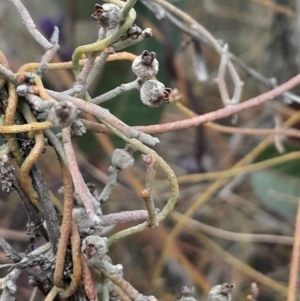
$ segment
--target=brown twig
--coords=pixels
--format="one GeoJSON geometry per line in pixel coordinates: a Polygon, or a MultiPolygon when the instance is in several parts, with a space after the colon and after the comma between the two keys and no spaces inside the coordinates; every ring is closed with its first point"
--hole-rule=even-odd
{"type": "Polygon", "coordinates": [[[16,83],[16,79],[14,75],[10,70],[9,64],[7,59],[2,51],[0,49],[0,90],[1,90],[7,81],[8,78],[11,82],[16,83]]]}
{"type": "Polygon", "coordinates": [[[295,17],[296,15],[295,11],[294,11],[287,6],[280,5],[269,0],[249,0],[258,4],[274,11],[274,12],[283,14],[289,17],[295,17]]]}
{"type": "Polygon", "coordinates": [[[28,237],[26,233],[24,232],[13,230],[2,228],[0,228],[0,237],[2,237],[6,239],[12,239],[18,241],[28,241],[28,237]]]}
{"type": "MultiPolygon", "coordinates": [[[[204,205],[212,196],[224,186],[228,182],[225,180],[218,180],[211,185],[203,192],[201,192],[194,203],[191,205],[185,213],[181,223],[177,223],[168,236],[165,247],[159,259],[154,273],[155,277],[154,278],[158,277],[161,273],[164,261],[167,256],[168,252],[172,245],[174,241],[182,229],[184,224],[184,220],[193,215],[198,208],[204,205]]],[[[272,143],[272,137],[268,137],[258,145],[248,154],[242,159],[233,166],[235,167],[239,167],[244,165],[251,161],[255,158],[268,146],[272,143]]],[[[300,112],[297,112],[292,116],[284,123],[284,127],[290,127],[299,121],[300,117],[300,112]]],[[[275,289],[272,285],[271,287],[275,289]]]]}
{"type": "Polygon", "coordinates": [[[217,78],[219,90],[224,106],[225,106],[230,103],[230,99],[227,87],[225,80],[226,71],[228,59],[228,46],[226,43],[223,47],[221,55],[221,58],[218,71],[218,80],[217,78]]]}
{"type": "Polygon", "coordinates": [[[63,291],[59,293],[59,295],[61,299],[66,299],[73,295],[77,288],[81,280],[82,274],[81,246],[81,242],[78,230],[76,225],[75,222],[72,222],[71,233],[71,246],[72,252],[73,272],[72,279],[70,285],[63,291]]]}
{"type": "Polygon", "coordinates": [[[71,141],[70,127],[66,127],[62,129],[63,140],[63,144],[65,151],[70,171],[73,181],[76,193],[78,194],[82,201],[86,209],[88,215],[94,222],[99,224],[100,220],[95,211],[93,199],[94,199],[83,180],[81,173],[80,173],[74,150],[71,141]]]}
{"type": "MultiPolygon", "coordinates": [[[[239,233],[228,231],[208,225],[194,219],[188,218],[183,222],[187,225],[196,230],[199,230],[206,233],[223,239],[236,241],[243,242],[262,243],[266,243],[285,244],[292,245],[294,241],[294,237],[276,235],[266,234],[243,233],[239,233]]],[[[170,216],[178,222],[180,222],[183,215],[179,212],[173,211],[170,216]]]]}
{"type": "Polygon", "coordinates": [[[88,57],[85,61],[84,65],[80,73],[77,78],[78,83],[83,86],[85,86],[86,81],[95,63],[97,57],[99,53],[100,52],[91,52],[88,57]]]}
{"type": "Polygon", "coordinates": [[[103,272],[106,276],[108,278],[114,283],[120,287],[132,300],[136,300],[139,297],[140,293],[128,282],[116,274],[111,274],[103,272]]]}
{"type": "Polygon", "coordinates": [[[48,94],[45,90],[43,83],[40,77],[36,75],[34,78],[34,83],[38,91],[37,91],[40,97],[44,100],[49,101],[54,101],[52,102],[57,103],[57,101],[48,95],[48,94]]]}
{"type": "Polygon", "coordinates": [[[57,155],[64,163],[67,166],[68,163],[67,162],[66,156],[64,151],[63,146],[61,142],[54,133],[50,130],[45,130],[44,133],[45,135],[48,139],[48,144],[52,146],[57,154],[57,155]]]}
{"type": "Polygon", "coordinates": [[[147,211],[148,211],[149,219],[149,227],[154,228],[158,227],[158,223],[156,219],[156,210],[154,201],[152,195],[152,191],[155,180],[156,174],[157,162],[156,158],[151,156],[152,155],[142,155],[142,158],[145,165],[147,169],[146,175],[145,188],[142,192],[141,195],[145,203],[147,211]]]}
{"type": "Polygon", "coordinates": [[[45,301],[53,301],[56,297],[61,290],[62,292],[62,289],[58,288],[55,286],[54,285],[44,300],[45,301]]]}
{"type": "MultiPolygon", "coordinates": [[[[208,122],[203,125],[220,132],[227,133],[247,135],[282,135],[290,137],[300,138],[300,131],[295,129],[267,129],[245,128],[240,128],[221,125],[212,122],[208,122]]],[[[112,132],[103,125],[86,119],[81,119],[81,120],[87,129],[94,131],[98,133],[107,134],[112,134],[112,132]]],[[[133,128],[148,134],[164,134],[166,129],[161,127],[160,129],[155,126],[150,125],[148,126],[134,126],[133,128]]],[[[193,113],[189,116],[200,116],[190,111],[193,113]]],[[[185,108],[189,111],[191,110],[185,108]]]]}
{"type": "Polygon", "coordinates": [[[127,295],[119,286],[115,285],[114,286],[114,290],[115,292],[119,297],[122,301],[131,301],[132,299],[128,296],[127,295]]]}
{"type": "Polygon", "coordinates": [[[53,46],[52,48],[47,50],[45,54],[43,56],[41,60],[40,66],[39,68],[45,64],[47,64],[51,61],[55,54],[59,49],[60,48],[59,43],[59,30],[57,26],[54,26],[54,30],[51,37],[50,41],[53,46]]]}
{"type": "Polygon", "coordinates": [[[59,93],[51,90],[47,90],[47,93],[59,101],[67,100],[71,102],[79,109],[85,112],[91,113],[97,117],[100,121],[104,123],[108,123],[130,139],[132,138],[136,138],[142,142],[148,144],[152,146],[156,145],[159,141],[158,139],[151,136],[138,131],[132,128],[113,115],[108,110],[94,104],[85,101],[81,99],[59,93]]]}
{"type": "Polygon", "coordinates": [[[196,174],[189,174],[178,177],[178,183],[194,182],[198,182],[206,180],[215,179],[223,179],[230,178],[234,176],[243,174],[244,173],[251,172],[277,165],[290,161],[300,159],[300,151],[296,152],[289,152],[289,153],[259,162],[239,167],[232,167],[229,169],[221,171],[211,172],[196,174]]]}
{"type": "Polygon", "coordinates": [[[221,109],[205,114],[197,116],[188,119],[167,123],[163,124],[151,125],[151,133],[159,133],[163,132],[172,131],[179,129],[190,128],[188,127],[198,126],[203,123],[227,117],[252,107],[260,105],[266,101],[273,99],[296,86],[300,83],[300,73],[285,83],[277,87],[272,90],[250,99],[242,103],[233,106],[231,105],[221,109]]]}
{"type": "Polygon", "coordinates": [[[73,199],[73,187],[72,178],[70,173],[68,169],[60,159],[60,165],[61,165],[63,181],[64,189],[64,202],[63,219],[62,224],[60,228],[60,236],[56,258],[56,262],[54,276],[54,284],[58,287],[63,287],[62,277],[64,268],[65,258],[68,242],[71,230],[72,217],[73,199]]]}
{"type": "Polygon", "coordinates": [[[50,121],[45,121],[43,122],[34,122],[27,124],[18,125],[16,124],[12,125],[0,126],[0,133],[5,134],[13,134],[27,132],[32,131],[43,130],[48,129],[52,127],[52,125],[50,121]]]}
{"type": "Polygon", "coordinates": [[[205,235],[198,231],[196,231],[188,226],[184,229],[193,236],[197,238],[200,242],[204,244],[206,248],[207,248],[215,254],[220,258],[221,258],[227,262],[235,268],[241,271],[247,275],[251,277],[257,281],[267,286],[272,288],[284,296],[288,295],[287,294],[287,287],[276,281],[259,272],[226,251],[217,244],[212,240],[205,235]]]}
{"type": "Polygon", "coordinates": [[[156,210],[154,202],[152,197],[150,193],[147,189],[144,189],[141,193],[141,195],[143,199],[148,213],[148,217],[149,227],[154,229],[158,227],[158,223],[156,219],[156,210]]]}
{"type": "Polygon", "coordinates": [[[225,126],[210,122],[209,122],[205,124],[204,125],[212,129],[219,131],[219,132],[228,133],[247,135],[283,135],[289,137],[300,138],[300,131],[295,129],[281,129],[277,128],[273,129],[248,128],[239,128],[235,127],[225,126]]]}
{"type": "Polygon", "coordinates": [[[117,224],[121,224],[136,221],[146,221],[148,217],[148,211],[144,210],[135,210],[131,211],[126,211],[108,214],[109,215],[103,215],[101,218],[101,225],[104,226],[109,226],[117,224]]]}
{"type": "Polygon", "coordinates": [[[288,296],[287,300],[290,301],[296,301],[299,293],[299,288],[298,283],[299,275],[300,253],[300,200],[299,198],[298,206],[298,210],[296,218],[295,228],[294,243],[292,255],[291,264],[289,283],[288,292],[288,296]]]}
{"type": "Polygon", "coordinates": [[[84,256],[83,255],[81,256],[82,262],[82,280],[85,292],[89,300],[94,300],[96,296],[94,283],[90,269],[84,256]]]}

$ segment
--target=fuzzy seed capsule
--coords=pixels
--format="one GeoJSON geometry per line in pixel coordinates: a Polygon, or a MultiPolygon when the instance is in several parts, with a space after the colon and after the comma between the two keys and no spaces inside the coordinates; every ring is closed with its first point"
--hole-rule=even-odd
{"type": "Polygon", "coordinates": [[[150,52],[146,50],[144,50],[141,55],[136,57],[132,64],[132,70],[136,75],[138,77],[145,81],[152,78],[153,77],[158,73],[159,68],[159,64],[156,58],[156,56],[155,52],[150,52]]]}
{"type": "Polygon", "coordinates": [[[127,36],[132,39],[134,40],[139,38],[139,36],[143,33],[142,29],[135,24],[133,24],[127,31],[127,36]]]}
{"type": "Polygon", "coordinates": [[[194,297],[195,292],[195,288],[193,286],[191,289],[187,287],[183,287],[181,290],[182,294],[182,297],[177,301],[197,301],[194,297]]]}
{"type": "Polygon", "coordinates": [[[231,295],[231,290],[233,289],[234,285],[226,282],[222,284],[213,286],[209,292],[208,295],[208,301],[230,301],[232,300],[231,295]]]}
{"type": "Polygon", "coordinates": [[[104,28],[109,29],[109,30],[115,28],[119,25],[121,18],[121,9],[117,6],[113,4],[109,3],[107,3],[102,5],[98,4],[95,4],[95,12],[90,16],[95,20],[97,20],[100,25],[104,28]]]}
{"type": "Polygon", "coordinates": [[[115,149],[115,150],[112,155],[112,165],[116,168],[120,170],[121,170],[132,167],[134,163],[134,158],[132,157],[132,153],[129,152],[124,149],[115,149]]]}
{"type": "Polygon", "coordinates": [[[95,257],[99,258],[103,258],[106,254],[108,250],[107,245],[107,239],[106,237],[102,237],[91,235],[83,239],[82,243],[81,250],[84,256],[88,259],[95,257]]]}
{"type": "Polygon", "coordinates": [[[147,80],[142,86],[140,90],[140,96],[143,103],[148,106],[153,107],[158,107],[163,103],[169,103],[169,96],[172,91],[173,90],[169,88],[165,88],[164,84],[158,81],[154,80],[147,80]]]}
{"type": "Polygon", "coordinates": [[[52,122],[54,126],[66,127],[69,126],[77,119],[80,112],[71,102],[67,101],[63,101],[53,106],[49,112],[48,116],[48,120],[52,122]]]}

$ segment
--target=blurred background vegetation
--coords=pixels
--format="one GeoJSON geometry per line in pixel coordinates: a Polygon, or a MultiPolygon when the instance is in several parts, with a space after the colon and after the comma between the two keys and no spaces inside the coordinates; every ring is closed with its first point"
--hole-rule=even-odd
{"type": "MultiPolygon", "coordinates": [[[[250,291],[251,282],[257,282],[260,289],[258,300],[285,300],[283,296],[270,286],[260,283],[259,279],[250,275],[243,263],[284,285],[288,282],[292,245],[276,243],[258,243],[226,240],[212,236],[201,236],[202,232],[191,225],[183,228],[165,262],[161,273],[157,273],[160,256],[165,246],[166,238],[179,220],[173,215],[156,230],[148,230],[119,241],[111,247],[110,253],[114,262],[123,264],[126,280],[146,295],[152,294],[164,301],[174,300],[180,296],[180,290],[183,285],[195,286],[198,300],[205,300],[209,287],[226,281],[235,284],[233,295],[234,300],[245,300],[250,291]],[[241,261],[234,263],[228,259],[228,252],[241,261]],[[222,254],[215,244],[227,253],[222,254]]],[[[268,78],[276,78],[278,83],[282,83],[298,73],[300,48],[298,42],[296,2],[291,0],[179,0],[171,2],[189,14],[205,27],[217,38],[228,43],[231,51],[246,64],[268,78]]],[[[233,178],[224,189],[216,193],[194,212],[193,218],[217,228],[240,233],[261,233],[292,236],[299,194],[300,160],[233,178]]],[[[156,52],[161,67],[157,78],[169,87],[179,89],[182,103],[199,115],[222,107],[216,81],[220,58],[209,46],[201,45],[201,56],[205,63],[207,72],[207,80],[201,82],[197,76],[197,60],[199,56],[199,45],[195,44],[168,20],[157,20],[152,12],[139,2],[136,6],[138,16],[136,22],[141,28],[151,27],[154,36],[126,50],[138,55],[145,49],[156,52]]],[[[178,176],[193,173],[230,169],[234,163],[249,153],[265,137],[234,134],[225,134],[203,126],[158,135],[161,142],[156,150],[170,165],[178,176]]],[[[54,25],[60,26],[60,49],[55,61],[69,61],[75,48],[80,45],[94,42],[97,38],[98,26],[90,17],[94,10],[94,1],[22,0],[36,23],[48,38],[51,34],[54,25]]],[[[29,62],[39,62],[43,52],[27,32],[13,6],[7,1],[0,1],[0,48],[9,59],[12,70],[16,71],[23,64],[29,62]]],[[[94,183],[100,191],[106,182],[111,153],[116,146],[123,147],[123,142],[110,136],[88,132],[74,142],[82,173],[86,181],[94,183]]],[[[130,125],[147,125],[183,119],[188,117],[172,103],[155,110],[142,105],[137,91],[131,91],[112,100],[105,104],[116,116],[130,125]]],[[[140,193],[144,184],[145,170],[140,157],[136,156],[137,162],[130,171],[121,171],[119,182],[104,209],[105,213],[145,208],[140,193]]],[[[219,120],[220,124],[239,127],[273,128],[275,115],[285,120],[299,108],[297,104],[286,104],[279,98],[262,106],[239,113],[237,122],[233,126],[231,118],[219,120]]],[[[28,246],[24,233],[27,217],[15,193],[7,195],[0,193],[0,236],[7,229],[17,230],[19,234],[8,237],[17,251],[24,251],[28,246]]],[[[107,62],[105,69],[91,88],[90,93],[93,97],[134,79],[129,61],[107,62]]],[[[183,213],[205,192],[211,182],[206,181],[194,183],[180,183],[181,192],[175,211],[183,213]]],[[[55,193],[62,184],[59,167],[51,150],[47,150],[41,163],[49,188],[55,193]]],[[[49,71],[45,77],[45,85],[54,90],[61,91],[73,87],[74,78],[71,71],[49,71]]],[[[246,100],[268,89],[237,66],[239,74],[244,83],[242,99],[246,100]]],[[[168,187],[159,173],[155,188],[155,202],[159,208],[168,198],[168,187]]],[[[27,275],[19,278],[18,300],[28,300],[32,289],[27,283],[27,275]]],[[[259,155],[258,161],[278,156],[278,151],[272,146],[259,155]]],[[[287,138],[284,143],[287,151],[299,150],[299,140],[287,138]]],[[[128,225],[108,230],[108,235],[128,225]]],[[[4,254],[0,252],[0,261],[5,262],[4,254]]]]}

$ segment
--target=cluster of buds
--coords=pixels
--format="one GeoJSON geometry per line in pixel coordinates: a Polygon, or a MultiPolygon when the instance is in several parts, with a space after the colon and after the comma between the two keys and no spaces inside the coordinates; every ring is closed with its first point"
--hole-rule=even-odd
{"type": "Polygon", "coordinates": [[[34,85],[34,77],[37,76],[33,73],[28,73],[25,75],[19,75],[17,76],[17,80],[19,85],[16,87],[16,91],[19,96],[24,97],[26,94],[29,87],[30,86],[34,85]]]}
{"type": "Polygon", "coordinates": [[[101,237],[93,235],[83,238],[82,244],[81,251],[85,258],[87,259],[88,265],[102,271],[108,272],[110,274],[116,274],[122,277],[123,273],[123,267],[121,264],[113,265],[109,256],[107,255],[108,249],[107,243],[108,239],[105,237],[101,237]]]}
{"type": "MultiPolygon", "coordinates": [[[[151,79],[156,76],[159,70],[159,64],[156,58],[156,53],[144,50],[141,55],[136,57],[132,64],[132,72],[139,78],[142,85],[140,92],[142,102],[149,107],[158,107],[163,103],[169,103],[169,96],[172,90],[170,88],[166,88],[161,82],[151,79]]],[[[118,27],[121,20],[121,10],[118,6],[108,3],[103,5],[95,4],[95,11],[92,15],[93,19],[98,21],[101,26],[99,33],[99,38],[102,38],[114,32],[118,27]]],[[[127,37],[134,40],[139,38],[143,33],[146,37],[152,35],[152,31],[144,33],[135,23],[127,31],[127,37]]]]}
{"type": "Polygon", "coordinates": [[[86,258],[88,260],[93,258],[96,259],[100,259],[104,257],[108,251],[107,244],[107,237],[103,237],[95,236],[92,235],[87,237],[82,241],[82,245],[81,249],[82,253],[86,258]]]}
{"type": "Polygon", "coordinates": [[[132,167],[134,163],[134,159],[132,155],[135,149],[131,146],[132,145],[127,144],[124,149],[115,149],[112,155],[112,164],[117,170],[121,170],[126,169],[132,167]]]}
{"type": "Polygon", "coordinates": [[[54,126],[65,127],[71,126],[79,116],[80,112],[71,102],[67,101],[63,101],[59,103],[54,105],[49,112],[48,116],[48,120],[51,121],[54,126]]]}
{"type": "Polygon", "coordinates": [[[159,64],[156,58],[155,52],[151,52],[144,50],[141,55],[136,57],[132,64],[132,70],[138,78],[140,78],[143,83],[140,91],[140,95],[142,102],[146,105],[150,107],[159,107],[163,103],[169,103],[169,96],[172,91],[172,89],[164,87],[164,84],[156,80],[152,80],[153,76],[154,78],[158,72],[159,68],[159,64]]]}

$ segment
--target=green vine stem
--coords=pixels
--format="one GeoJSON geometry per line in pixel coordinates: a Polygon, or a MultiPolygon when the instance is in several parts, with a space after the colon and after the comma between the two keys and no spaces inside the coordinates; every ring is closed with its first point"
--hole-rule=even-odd
{"type": "MultiPolygon", "coordinates": [[[[128,143],[135,147],[139,151],[156,159],[157,163],[166,175],[170,183],[171,195],[165,206],[162,210],[157,216],[156,220],[159,222],[165,219],[167,215],[171,212],[175,205],[178,198],[179,192],[178,184],[177,179],[173,171],[165,161],[153,150],[148,147],[138,140],[134,138],[129,138],[123,134],[118,130],[108,123],[102,120],[102,121],[106,126],[108,128],[115,134],[128,143]]],[[[109,246],[118,239],[123,238],[132,234],[140,232],[148,228],[148,221],[138,225],[121,231],[113,235],[108,238],[108,246],[109,246]]]]}

